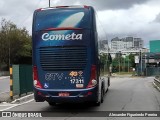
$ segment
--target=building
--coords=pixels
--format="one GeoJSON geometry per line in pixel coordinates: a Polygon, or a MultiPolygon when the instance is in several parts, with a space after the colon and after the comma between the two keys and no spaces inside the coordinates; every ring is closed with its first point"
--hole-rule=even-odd
{"type": "Polygon", "coordinates": [[[150,51],[151,53],[155,53],[160,52],[160,40],[151,40],[150,43],[150,51]]]}
{"type": "Polygon", "coordinates": [[[108,50],[109,48],[108,44],[108,40],[100,40],[98,44],[99,46],[99,50],[108,50]]]}
{"type": "Polygon", "coordinates": [[[134,49],[139,49],[143,48],[143,40],[140,38],[128,37],[120,39],[117,37],[115,39],[114,37],[111,41],[111,49],[114,51],[116,51],[129,50],[134,49]]]}
{"type": "Polygon", "coordinates": [[[134,38],[134,48],[140,49],[138,48],[143,48],[143,40],[140,38],[134,38]]]}
{"type": "Polygon", "coordinates": [[[114,50],[118,49],[118,45],[120,41],[121,42],[117,36],[115,39],[114,37],[111,41],[111,49],[114,50]]]}

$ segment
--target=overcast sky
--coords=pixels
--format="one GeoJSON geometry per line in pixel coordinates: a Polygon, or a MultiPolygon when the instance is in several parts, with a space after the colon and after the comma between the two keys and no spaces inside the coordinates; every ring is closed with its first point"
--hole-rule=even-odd
{"type": "MultiPolygon", "coordinates": [[[[121,38],[129,36],[138,37],[142,38],[145,42],[145,46],[148,47],[148,41],[150,40],[154,40],[159,39],[160,41],[160,0],[51,0],[51,6],[64,5],[74,5],[72,4],[80,5],[78,4],[85,5],[92,5],[95,9],[97,11],[98,17],[99,26],[100,26],[102,31],[105,31],[108,40],[110,40],[115,37],[117,37],[121,38]]],[[[19,26],[17,27],[26,27],[30,34],[31,34],[32,24],[32,16],[35,9],[40,8],[48,7],[48,0],[0,0],[0,19],[4,18],[13,22],[19,26]]]]}

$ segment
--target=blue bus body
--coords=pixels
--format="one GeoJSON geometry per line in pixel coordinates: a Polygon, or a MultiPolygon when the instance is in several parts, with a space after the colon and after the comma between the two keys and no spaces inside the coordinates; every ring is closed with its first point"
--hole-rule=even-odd
{"type": "Polygon", "coordinates": [[[34,93],[34,97],[36,102],[41,102],[46,101],[50,104],[56,103],[73,102],[91,102],[100,103],[102,96],[102,89],[105,91],[109,85],[108,80],[107,83],[108,85],[103,85],[103,88],[102,88],[103,80],[100,76],[100,64],[98,56],[98,40],[97,36],[96,23],[94,9],[89,6],[78,7],[74,7],[60,6],[62,7],[47,8],[43,9],[39,9],[34,12],[33,19],[32,37],[33,57],[33,73],[34,93]]]}

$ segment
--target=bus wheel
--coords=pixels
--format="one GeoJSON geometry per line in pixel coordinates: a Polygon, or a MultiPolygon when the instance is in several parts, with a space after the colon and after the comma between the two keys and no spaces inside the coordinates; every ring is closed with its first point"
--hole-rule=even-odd
{"type": "Polygon", "coordinates": [[[49,102],[47,103],[51,106],[55,106],[57,104],[54,102],[49,102]]]}
{"type": "Polygon", "coordinates": [[[110,78],[108,78],[108,88],[110,85],[110,78]]]}
{"type": "Polygon", "coordinates": [[[96,102],[95,101],[94,106],[100,106],[101,102],[96,102]]]}
{"type": "Polygon", "coordinates": [[[105,95],[104,91],[105,93],[104,87],[102,87],[101,92],[101,103],[103,103],[104,99],[104,93],[105,95]]]}

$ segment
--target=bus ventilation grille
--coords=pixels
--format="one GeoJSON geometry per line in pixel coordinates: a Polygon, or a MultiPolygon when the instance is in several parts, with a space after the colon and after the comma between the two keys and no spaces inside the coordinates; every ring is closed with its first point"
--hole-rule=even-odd
{"type": "Polygon", "coordinates": [[[69,47],[41,47],[39,51],[40,53],[40,62],[41,66],[44,71],[60,71],[77,70],[81,70],[85,69],[87,61],[87,48],[85,47],[79,47],[81,46],[75,47],[76,46],[72,47],[71,46],[69,47]]]}

